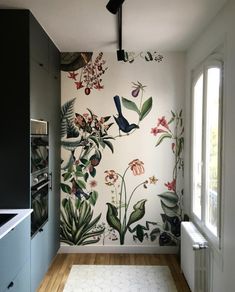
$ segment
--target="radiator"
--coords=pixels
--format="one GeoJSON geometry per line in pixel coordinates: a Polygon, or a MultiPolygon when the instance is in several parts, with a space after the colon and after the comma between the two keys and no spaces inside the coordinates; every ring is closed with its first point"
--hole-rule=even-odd
{"type": "Polygon", "coordinates": [[[181,249],[180,247],[181,254],[181,269],[190,288],[192,292],[210,292],[209,284],[210,286],[210,251],[208,243],[192,222],[181,222],[181,249]]]}

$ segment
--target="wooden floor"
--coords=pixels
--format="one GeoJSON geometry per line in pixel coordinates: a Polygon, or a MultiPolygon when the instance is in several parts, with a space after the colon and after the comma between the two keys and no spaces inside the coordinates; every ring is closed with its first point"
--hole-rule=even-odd
{"type": "Polygon", "coordinates": [[[58,254],[55,258],[51,266],[43,280],[37,292],[62,292],[67,278],[70,271],[72,265],[90,264],[91,265],[147,265],[165,265],[169,267],[176,285],[178,292],[191,292],[180,270],[178,259],[176,255],[166,255],[126,254],[58,254]]]}

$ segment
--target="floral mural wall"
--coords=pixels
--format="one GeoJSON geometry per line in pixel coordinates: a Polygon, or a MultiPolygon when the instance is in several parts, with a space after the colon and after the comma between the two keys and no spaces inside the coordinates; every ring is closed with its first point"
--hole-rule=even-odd
{"type": "Polygon", "coordinates": [[[129,53],[129,60],[125,62],[117,62],[115,53],[92,52],[94,53],[68,53],[62,56],[61,76],[62,84],[61,119],[61,239],[63,245],[83,246],[88,245],[111,246],[177,246],[180,239],[180,223],[184,215],[182,202],[183,194],[182,180],[184,163],[183,158],[184,135],[183,114],[184,59],[183,54],[175,53],[158,54],[154,52],[129,53]]]}

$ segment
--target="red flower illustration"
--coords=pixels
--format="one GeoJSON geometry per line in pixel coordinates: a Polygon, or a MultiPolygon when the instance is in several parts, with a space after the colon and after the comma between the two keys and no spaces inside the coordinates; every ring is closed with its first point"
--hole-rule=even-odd
{"type": "Polygon", "coordinates": [[[77,90],[82,88],[85,86],[81,83],[83,82],[81,81],[77,82],[74,82],[76,86],[76,88],[77,90]]]}
{"type": "Polygon", "coordinates": [[[172,182],[168,182],[164,184],[168,189],[168,190],[173,191],[175,192],[176,190],[176,180],[175,178],[172,182]]]}
{"type": "Polygon", "coordinates": [[[151,129],[151,135],[152,133],[155,137],[158,133],[162,133],[167,131],[160,129],[156,127],[151,129]]]}
{"type": "Polygon", "coordinates": [[[108,186],[114,185],[114,184],[118,179],[118,174],[113,170],[106,170],[104,173],[106,174],[105,179],[105,184],[110,185],[108,186]]]}
{"type": "Polygon", "coordinates": [[[144,166],[144,163],[138,159],[135,159],[129,163],[129,165],[133,173],[133,175],[140,175],[144,173],[145,172],[144,168],[143,164],[144,166]]]}
{"type": "Polygon", "coordinates": [[[74,71],[72,72],[67,72],[69,73],[68,78],[70,78],[76,80],[76,75],[77,77],[78,73],[75,73],[74,71]]]}
{"type": "Polygon", "coordinates": [[[102,89],[105,87],[103,86],[98,82],[94,84],[94,88],[100,90],[98,89],[102,89]]]}
{"type": "Polygon", "coordinates": [[[168,123],[165,118],[165,116],[162,116],[162,117],[158,119],[157,127],[160,125],[168,129],[169,129],[168,123]]]}

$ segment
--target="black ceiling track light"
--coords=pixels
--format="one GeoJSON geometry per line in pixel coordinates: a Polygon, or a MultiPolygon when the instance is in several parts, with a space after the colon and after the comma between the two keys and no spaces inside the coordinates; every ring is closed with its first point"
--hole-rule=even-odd
{"type": "Polygon", "coordinates": [[[106,6],[106,7],[110,13],[111,12],[112,14],[116,14],[117,13],[119,9],[122,5],[124,1],[125,0],[110,0],[106,6]]]}
{"type": "Polygon", "coordinates": [[[118,44],[119,48],[117,51],[117,60],[120,61],[125,61],[125,52],[122,48],[122,5],[124,1],[125,0],[110,0],[106,6],[107,10],[114,14],[118,13],[117,24],[118,22],[118,40],[119,38],[118,44]]]}

